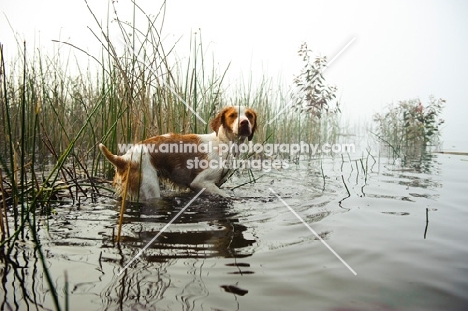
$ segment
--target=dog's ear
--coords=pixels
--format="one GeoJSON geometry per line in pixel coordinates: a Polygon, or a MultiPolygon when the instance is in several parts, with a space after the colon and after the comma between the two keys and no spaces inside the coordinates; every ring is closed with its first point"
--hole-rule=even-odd
{"type": "Polygon", "coordinates": [[[211,122],[210,125],[211,127],[215,132],[218,137],[218,132],[221,125],[224,124],[225,124],[225,114],[227,110],[227,108],[225,108],[219,113],[217,115],[211,122]]]}
{"type": "Polygon", "coordinates": [[[251,141],[255,132],[257,128],[257,115],[255,111],[251,109],[249,109],[249,112],[253,115],[252,124],[253,122],[252,127],[251,133],[248,137],[248,141],[251,141]]]}

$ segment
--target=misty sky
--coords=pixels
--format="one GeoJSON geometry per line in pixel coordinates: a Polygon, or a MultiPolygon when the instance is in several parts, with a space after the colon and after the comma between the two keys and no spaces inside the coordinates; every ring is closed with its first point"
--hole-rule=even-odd
{"type": "MultiPolygon", "coordinates": [[[[270,75],[290,83],[294,75],[299,73],[301,62],[296,52],[303,41],[314,51],[331,59],[346,47],[325,72],[327,82],[337,85],[342,103],[344,119],[370,119],[373,114],[381,111],[386,104],[419,97],[423,103],[427,102],[429,95],[446,99],[447,103],[443,117],[447,121],[443,131],[444,148],[468,151],[467,123],[468,109],[468,1],[264,1],[252,0],[227,1],[167,0],[163,34],[168,43],[182,37],[177,49],[178,55],[190,50],[187,42],[190,35],[201,29],[203,41],[222,68],[230,62],[229,78],[233,81],[251,73],[255,77],[270,75]]],[[[3,0],[0,9],[0,42],[5,45],[5,52],[12,54],[16,48],[14,37],[28,42],[28,46],[51,52],[61,48],[53,39],[61,39],[92,51],[97,42],[93,37],[87,26],[95,27],[84,0],[49,0],[45,1],[23,0],[9,1],[3,0]]],[[[107,17],[108,2],[88,0],[97,18],[105,21],[107,17]]],[[[129,0],[119,0],[116,5],[120,19],[131,21],[129,0]]],[[[159,0],[136,1],[149,14],[157,14],[162,4],[159,0]]]]}

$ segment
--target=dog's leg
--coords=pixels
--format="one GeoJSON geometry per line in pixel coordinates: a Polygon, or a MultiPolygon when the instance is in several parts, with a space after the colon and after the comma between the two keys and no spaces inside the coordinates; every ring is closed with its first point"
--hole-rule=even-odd
{"type": "Polygon", "coordinates": [[[150,157],[148,153],[144,152],[141,157],[141,165],[140,169],[141,175],[140,194],[143,200],[147,200],[161,197],[160,192],[159,180],[158,175],[157,168],[156,170],[150,161],[150,157]]]}
{"type": "Polygon", "coordinates": [[[216,195],[224,197],[229,197],[229,195],[225,192],[217,187],[215,183],[216,178],[210,178],[206,176],[210,174],[208,170],[201,173],[194,179],[190,185],[190,188],[195,191],[201,191],[204,187],[205,189],[205,193],[216,195]]]}
{"type": "Polygon", "coordinates": [[[217,187],[214,183],[207,182],[197,183],[192,182],[190,185],[190,188],[197,192],[201,191],[204,187],[205,188],[204,192],[213,195],[217,195],[223,197],[229,197],[229,195],[225,192],[217,187]]]}
{"type": "Polygon", "coordinates": [[[143,194],[143,199],[146,200],[150,199],[159,198],[161,197],[160,193],[160,189],[158,176],[156,170],[152,168],[151,167],[149,172],[144,172],[142,178],[140,189],[140,195],[143,194]]]}

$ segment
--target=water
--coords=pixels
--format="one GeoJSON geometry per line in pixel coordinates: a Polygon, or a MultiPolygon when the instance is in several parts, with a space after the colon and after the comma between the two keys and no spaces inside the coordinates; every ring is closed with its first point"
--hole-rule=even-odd
{"type": "MultiPolygon", "coordinates": [[[[193,198],[194,194],[173,195],[144,206],[127,206],[121,244],[114,243],[119,209],[118,202],[104,198],[97,204],[83,206],[79,211],[72,207],[57,208],[57,215],[41,222],[40,233],[48,267],[63,305],[65,300],[65,273],[68,279],[68,297],[71,310],[380,310],[465,310],[468,306],[468,225],[468,199],[466,195],[468,180],[468,157],[443,154],[415,163],[400,163],[367,157],[360,159],[327,159],[320,165],[320,161],[302,162],[285,170],[266,173],[254,184],[235,189],[236,200],[218,200],[201,196],[180,215],[128,268],[123,269],[155,235],[193,198]],[[313,230],[307,228],[272,191],[278,194],[313,230]],[[332,253],[324,243],[337,253],[332,253]]],[[[2,262],[1,309],[54,309],[34,245],[24,242],[16,246],[7,265],[2,262]]]]}

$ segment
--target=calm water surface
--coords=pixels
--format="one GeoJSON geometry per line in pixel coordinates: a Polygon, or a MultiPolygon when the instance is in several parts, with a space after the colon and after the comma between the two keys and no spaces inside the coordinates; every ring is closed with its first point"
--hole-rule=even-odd
{"type": "MultiPolygon", "coordinates": [[[[68,278],[68,297],[71,310],[374,310],[467,310],[468,306],[468,157],[448,155],[437,155],[422,162],[403,165],[373,158],[324,160],[321,167],[319,161],[303,162],[286,170],[265,173],[257,172],[256,176],[264,175],[257,183],[234,190],[237,199],[222,201],[207,197],[198,197],[128,268],[123,269],[155,235],[193,198],[194,194],[170,196],[144,206],[129,206],[126,211],[121,244],[114,243],[119,206],[117,202],[104,198],[101,203],[76,209],[71,207],[58,209],[53,219],[42,222],[41,235],[48,266],[63,303],[66,271],[68,278]],[[286,202],[310,227],[311,231],[288,209],[286,202]]],[[[34,245],[19,242],[8,265],[2,264],[1,309],[54,309],[34,245]]]]}

